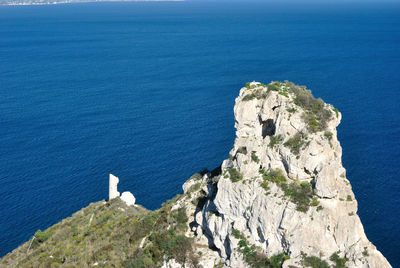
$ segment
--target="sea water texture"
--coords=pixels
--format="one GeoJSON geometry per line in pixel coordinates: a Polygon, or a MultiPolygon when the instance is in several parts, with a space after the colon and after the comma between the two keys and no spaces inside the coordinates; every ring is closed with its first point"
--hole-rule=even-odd
{"type": "Polygon", "coordinates": [[[251,2],[173,2],[167,3],[95,3],[43,6],[0,7],[0,255],[4,255],[31,237],[37,229],[44,229],[93,202],[107,198],[108,174],[112,173],[120,178],[119,191],[131,190],[139,203],[150,209],[160,208],[161,203],[181,192],[181,184],[194,173],[206,167],[212,169],[228,156],[234,137],[233,105],[240,88],[248,81],[289,80],[309,87],[315,95],[334,105],[343,113],[343,119],[339,129],[339,138],[343,147],[343,162],[359,204],[359,213],[368,237],[395,267],[400,267],[400,180],[399,176],[400,142],[400,4],[274,4],[251,2]]]}

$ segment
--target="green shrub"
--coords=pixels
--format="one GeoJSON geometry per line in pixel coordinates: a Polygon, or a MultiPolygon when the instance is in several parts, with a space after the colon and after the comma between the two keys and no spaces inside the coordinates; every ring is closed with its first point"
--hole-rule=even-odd
{"type": "Polygon", "coordinates": [[[352,202],[352,197],[349,195],[348,194],[346,200],[350,202],[351,200],[352,202]]]}
{"type": "Polygon", "coordinates": [[[234,228],[232,228],[232,235],[237,239],[245,239],[245,238],[241,233],[240,231],[234,228]]]}
{"type": "Polygon", "coordinates": [[[42,243],[49,239],[52,235],[52,233],[47,231],[42,232],[41,230],[38,230],[34,235],[36,238],[38,242],[42,243]]]}
{"type": "Polygon", "coordinates": [[[289,259],[290,258],[289,255],[283,254],[285,253],[282,253],[275,255],[269,258],[270,263],[270,267],[275,268],[281,268],[283,264],[284,261],[289,259]]]}
{"type": "Polygon", "coordinates": [[[142,218],[135,224],[134,224],[130,230],[130,234],[129,239],[130,243],[133,243],[140,240],[144,237],[150,232],[152,227],[155,223],[159,216],[157,212],[151,212],[146,215],[142,218]]]}
{"type": "Polygon", "coordinates": [[[172,217],[175,219],[178,224],[186,224],[188,220],[188,218],[186,214],[186,208],[184,207],[182,207],[172,213],[172,217]]]}
{"type": "Polygon", "coordinates": [[[184,235],[187,229],[188,218],[186,214],[186,208],[182,207],[176,210],[171,211],[173,205],[177,199],[171,202],[166,202],[158,212],[158,216],[155,222],[150,224],[150,234],[148,237],[149,243],[143,248],[139,248],[138,252],[143,255],[143,254],[151,258],[154,264],[149,267],[160,267],[162,263],[164,255],[169,259],[174,259],[181,264],[186,262],[191,263],[196,267],[197,259],[193,251],[192,245],[193,243],[192,238],[189,238],[184,235]]]}
{"type": "Polygon", "coordinates": [[[255,99],[264,99],[268,97],[268,91],[266,91],[262,88],[260,88],[252,90],[252,92],[244,96],[242,100],[245,101],[249,101],[255,99]]]}
{"type": "Polygon", "coordinates": [[[252,100],[256,98],[256,95],[252,93],[250,94],[248,94],[243,97],[243,101],[248,101],[252,100]]]}
{"type": "Polygon", "coordinates": [[[136,257],[136,258],[125,261],[123,267],[130,268],[143,268],[154,267],[155,264],[151,258],[147,256],[143,256],[145,257],[136,257]]]}
{"type": "Polygon", "coordinates": [[[302,259],[301,263],[304,267],[319,268],[329,268],[329,264],[325,261],[320,259],[319,257],[313,256],[308,256],[303,252],[301,252],[301,255],[302,259]]]}
{"type": "Polygon", "coordinates": [[[260,186],[268,193],[270,192],[268,192],[270,189],[267,181],[264,181],[260,183],[260,186]]]}
{"type": "Polygon", "coordinates": [[[233,229],[232,233],[236,239],[240,239],[238,244],[239,246],[239,252],[243,253],[243,258],[247,264],[251,267],[258,268],[280,268],[285,260],[289,259],[289,256],[282,253],[272,256],[269,258],[263,253],[258,251],[257,247],[253,245],[249,245],[247,240],[244,235],[240,233],[240,231],[233,229]]]}
{"type": "Polygon", "coordinates": [[[333,253],[330,257],[330,259],[333,263],[334,261],[334,268],[346,268],[346,263],[348,260],[346,257],[342,258],[341,259],[336,251],[335,253],[333,253]]]}
{"type": "Polygon", "coordinates": [[[272,83],[268,85],[267,88],[269,91],[278,91],[280,90],[280,86],[279,88],[278,85],[274,83],[272,83]]]}
{"type": "Polygon", "coordinates": [[[309,131],[313,132],[314,133],[319,131],[322,130],[320,125],[315,115],[309,112],[305,112],[302,117],[305,122],[307,123],[309,131]]]}
{"type": "Polygon", "coordinates": [[[243,175],[235,168],[231,168],[229,169],[228,170],[228,171],[230,178],[232,182],[237,182],[241,180],[242,178],[243,180],[243,175]]]}
{"type": "Polygon", "coordinates": [[[283,171],[282,170],[277,168],[278,169],[270,169],[267,171],[266,171],[262,169],[259,170],[259,173],[262,174],[264,180],[267,181],[272,182],[278,185],[282,185],[281,184],[286,182],[286,178],[283,171]]]}
{"type": "Polygon", "coordinates": [[[272,148],[276,147],[274,146],[282,142],[283,141],[283,137],[280,133],[279,135],[270,136],[270,141],[268,146],[271,148],[272,148]]]}
{"type": "Polygon", "coordinates": [[[339,112],[337,108],[333,108],[334,113],[335,111],[336,117],[338,117],[339,112]]]}
{"type": "Polygon", "coordinates": [[[319,131],[325,129],[327,125],[327,122],[332,118],[332,113],[329,109],[325,108],[325,104],[322,99],[319,98],[317,99],[312,96],[311,92],[304,87],[296,86],[294,84],[290,84],[286,83],[289,85],[290,89],[295,95],[294,99],[294,103],[303,108],[307,112],[305,118],[304,116],[305,122],[309,124],[310,128],[313,132],[319,131]],[[312,113],[313,117],[310,116],[312,113]]]}
{"type": "Polygon", "coordinates": [[[259,163],[259,159],[258,156],[257,156],[255,151],[252,151],[251,156],[251,160],[254,162],[259,163]]]}
{"type": "Polygon", "coordinates": [[[297,111],[296,110],[293,106],[292,108],[287,108],[287,110],[289,113],[293,113],[297,111]]]}
{"type": "Polygon", "coordinates": [[[43,231],[39,230],[34,234],[34,239],[33,239],[31,247],[34,248],[38,247],[41,244],[48,240],[52,235],[52,233],[48,231],[41,232],[43,231]]]}
{"type": "Polygon", "coordinates": [[[330,142],[333,136],[333,133],[329,131],[325,131],[324,133],[324,137],[328,139],[330,142]]]}
{"type": "Polygon", "coordinates": [[[289,147],[291,152],[296,155],[299,155],[301,150],[308,146],[309,144],[310,143],[306,141],[307,137],[302,137],[304,136],[300,133],[296,133],[293,137],[289,138],[284,144],[285,147],[289,147]]]}
{"type": "Polygon", "coordinates": [[[303,212],[307,212],[311,204],[311,200],[313,196],[313,192],[311,184],[307,182],[297,183],[298,182],[294,182],[289,184],[285,184],[285,183],[281,185],[283,190],[285,194],[285,196],[288,196],[293,203],[297,205],[296,209],[299,211],[303,212]]]}
{"type": "Polygon", "coordinates": [[[289,94],[287,92],[283,91],[279,91],[279,94],[284,96],[288,98],[289,98],[289,94]]]}
{"type": "Polygon", "coordinates": [[[318,201],[317,197],[313,197],[312,201],[311,202],[311,206],[318,206],[320,202],[318,201]]]}
{"type": "Polygon", "coordinates": [[[177,235],[173,229],[168,230],[154,233],[154,231],[149,238],[152,243],[146,250],[148,254],[152,257],[154,263],[158,263],[162,262],[162,257],[167,255],[167,259],[174,259],[180,263],[184,263],[187,257],[192,251],[192,240],[184,235],[182,234],[177,235]]]}
{"type": "Polygon", "coordinates": [[[319,202],[316,196],[314,196],[312,187],[311,183],[307,182],[297,183],[299,182],[293,182],[289,184],[286,183],[287,181],[283,171],[280,169],[271,169],[267,171],[260,169],[259,172],[263,178],[263,182],[259,185],[267,191],[270,189],[268,184],[269,182],[277,184],[284,192],[285,196],[289,197],[290,201],[297,205],[296,210],[303,212],[307,212],[310,206],[318,206],[319,202]]]}
{"type": "Polygon", "coordinates": [[[364,247],[364,249],[362,253],[364,257],[368,257],[369,256],[368,249],[367,247],[364,247]]]}

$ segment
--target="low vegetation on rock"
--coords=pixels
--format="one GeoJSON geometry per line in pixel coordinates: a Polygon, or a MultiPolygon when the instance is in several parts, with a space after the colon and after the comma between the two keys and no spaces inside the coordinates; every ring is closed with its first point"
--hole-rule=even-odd
{"type": "Polygon", "coordinates": [[[309,141],[307,136],[301,133],[296,133],[293,137],[289,138],[284,144],[284,146],[290,148],[290,150],[293,154],[298,155],[299,155],[301,150],[306,148],[309,145],[310,141],[309,141]]]}
{"type": "Polygon", "coordinates": [[[260,160],[259,160],[258,156],[257,156],[255,151],[252,151],[251,156],[251,160],[256,163],[259,163],[260,160]]]}
{"type": "Polygon", "coordinates": [[[243,175],[235,168],[230,168],[229,170],[228,168],[228,173],[230,178],[232,182],[237,182],[243,179],[243,175]]]}
{"type": "Polygon", "coordinates": [[[340,123],[334,116],[341,116],[336,109],[319,99],[315,99],[307,89],[289,82],[273,82],[268,85],[253,82],[246,85],[236,102],[235,113],[236,140],[229,156],[220,166],[211,171],[205,169],[193,175],[182,187],[183,193],[164,203],[160,209],[150,211],[138,205],[128,206],[119,198],[94,203],[44,231],[38,230],[31,239],[0,260],[0,267],[133,267],[137,268],[174,267],[180,268],[215,267],[243,267],[245,262],[249,267],[266,268],[296,267],[333,268],[356,267],[361,262],[366,266],[391,267],[386,260],[367,239],[356,214],[357,204],[340,159],[341,149],[337,140],[335,127],[340,123]],[[269,98],[264,101],[247,102],[247,100],[269,98]],[[341,251],[336,253],[339,244],[341,251]]]}
{"type": "Polygon", "coordinates": [[[329,265],[327,261],[321,259],[321,258],[314,256],[308,256],[303,252],[302,251],[301,256],[302,260],[301,263],[304,267],[319,268],[346,268],[346,262],[349,260],[346,258],[340,258],[337,252],[333,253],[330,257],[329,259],[333,264],[334,265],[329,265]]]}
{"type": "Polygon", "coordinates": [[[250,245],[246,238],[239,230],[233,229],[232,233],[235,238],[239,240],[239,252],[243,254],[244,261],[251,267],[256,268],[280,268],[285,260],[289,259],[290,257],[284,253],[282,253],[272,256],[269,258],[264,254],[258,250],[256,246],[250,245]]]}
{"type": "MultiPolygon", "coordinates": [[[[274,183],[280,187],[284,193],[285,196],[289,198],[289,200],[295,204],[298,211],[307,212],[310,206],[318,206],[319,202],[317,198],[314,194],[313,189],[311,183],[307,182],[302,182],[300,183],[295,181],[288,184],[283,171],[280,169],[271,169],[267,171],[260,169],[259,172],[262,175],[263,181],[260,185],[268,192],[270,188],[267,183],[274,183]]],[[[323,209],[322,208],[317,210],[323,209]]]]}
{"type": "Polygon", "coordinates": [[[182,208],[172,211],[171,207],[176,200],[164,203],[162,208],[156,211],[149,211],[141,207],[129,207],[117,197],[109,202],[98,202],[92,204],[43,232],[39,230],[30,241],[6,256],[1,262],[0,266],[8,267],[57,267],[61,265],[71,267],[87,267],[96,263],[101,267],[160,267],[165,257],[172,258],[181,263],[192,263],[194,267],[197,262],[192,246],[192,240],[184,235],[188,219],[186,215],[186,209],[182,208]]]}
{"type": "Polygon", "coordinates": [[[282,135],[280,134],[276,135],[270,136],[270,141],[268,145],[272,150],[276,145],[281,143],[283,140],[284,139],[282,135]]]}
{"type": "MultiPolygon", "coordinates": [[[[325,130],[329,121],[330,121],[334,112],[338,117],[338,110],[332,106],[326,105],[322,99],[313,96],[310,90],[303,86],[299,86],[289,81],[282,82],[274,81],[267,85],[259,83],[257,84],[250,83],[246,84],[246,87],[250,92],[243,97],[243,101],[247,101],[255,99],[264,99],[269,96],[269,92],[274,91],[281,95],[292,99],[293,103],[300,107],[304,110],[302,118],[308,126],[309,131],[314,133],[325,130]]],[[[295,108],[289,108],[291,112],[296,112],[295,108]]]]}

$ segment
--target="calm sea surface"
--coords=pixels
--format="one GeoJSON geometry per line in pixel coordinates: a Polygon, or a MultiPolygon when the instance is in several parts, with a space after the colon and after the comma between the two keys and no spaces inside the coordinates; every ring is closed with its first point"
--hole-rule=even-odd
{"type": "Polygon", "coordinates": [[[400,5],[343,5],[304,6],[251,3],[187,3],[104,3],[39,6],[0,7],[0,257],[30,238],[37,229],[44,229],[92,202],[107,198],[108,174],[112,173],[120,177],[119,189],[132,191],[140,204],[152,209],[160,207],[161,203],[181,192],[181,185],[192,174],[205,167],[214,168],[227,156],[234,139],[233,104],[239,90],[247,81],[289,80],[309,87],[315,95],[334,105],[344,114],[339,130],[339,138],[343,147],[343,162],[359,203],[359,213],[368,237],[395,267],[400,267],[400,177],[400,5]]]}

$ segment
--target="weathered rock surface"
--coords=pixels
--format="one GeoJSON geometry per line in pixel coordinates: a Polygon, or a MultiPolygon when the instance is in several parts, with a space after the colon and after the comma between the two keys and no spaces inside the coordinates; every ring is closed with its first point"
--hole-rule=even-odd
{"type": "Polygon", "coordinates": [[[128,206],[132,206],[134,205],[136,200],[135,199],[134,195],[130,192],[129,191],[123,192],[121,196],[120,195],[120,191],[119,193],[118,188],[119,178],[115,176],[112,174],[110,174],[109,177],[109,200],[111,200],[115,198],[120,197],[122,201],[124,201],[128,206]]]}
{"type": "Polygon", "coordinates": [[[121,196],[121,200],[125,202],[128,206],[133,206],[135,203],[135,199],[134,195],[130,192],[126,191],[127,192],[123,192],[121,196]]]}
{"type": "Polygon", "coordinates": [[[119,181],[118,177],[114,176],[113,174],[109,174],[109,200],[111,200],[115,198],[120,196],[120,193],[118,191],[118,185],[119,181]]]}
{"type": "MultiPolygon", "coordinates": [[[[315,121],[305,119],[307,110],[296,104],[296,96],[290,88],[295,86],[290,83],[277,83],[277,90],[268,90],[266,86],[254,82],[242,89],[234,107],[236,134],[236,139],[230,153],[231,157],[223,162],[220,175],[211,179],[205,187],[209,191],[202,191],[206,196],[206,201],[202,209],[195,212],[194,219],[195,231],[198,241],[205,241],[218,252],[224,261],[225,267],[243,267],[247,265],[243,260],[238,241],[232,234],[234,229],[240,231],[252,245],[259,247],[260,251],[268,256],[284,253],[290,256],[290,260],[284,262],[283,267],[295,266],[301,268],[303,256],[317,256],[331,265],[334,263],[328,258],[336,253],[342,258],[347,258],[346,267],[391,267],[384,257],[367,238],[357,212],[357,204],[341,160],[342,150],[338,140],[336,129],[341,119],[341,114],[330,105],[324,103],[320,108],[326,110],[328,119],[323,129],[310,129],[310,125],[315,121]],[[296,205],[277,183],[268,182],[269,189],[265,190],[261,185],[263,177],[259,170],[281,169],[287,180],[287,186],[291,183],[308,183],[312,186],[313,202],[306,211],[299,211],[296,205]],[[299,134],[302,140],[298,146],[290,146],[287,141],[299,134]],[[242,177],[235,183],[230,172],[234,168],[242,177]]],[[[185,186],[195,185],[194,179],[185,183],[185,186]]]]}
{"type": "Polygon", "coordinates": [[[109,267],[161,267],[165,268],[218,267],[265,267],[269,268],[282,267],[339,267],[386,268],[392,266],[367,238],[357,212],[357,203],[341,162],[342,150],[337,137],[336,127],[340,124],[341,115],[334,107],[314,98],[306,89],[287,82],[283,83],[275,82],[266,86],[253,81],[241,90],[234,106],[236,138],[229,158],[223,161],[221,166],[210,172],[206,170],[195,174],[182,186],[184,193],[164,203],[158,211],[148,211],[135,204],[135,197],[129,192],[119,193],[117,187],[119,179],[110,173],[109,201],[92,204],[43,232],[38,231],[33,238],[0,260],[0,267],[51,267],[56,266],[79,267],[96,266],[109,267]]]}

